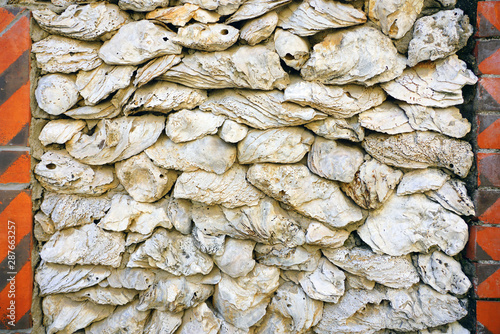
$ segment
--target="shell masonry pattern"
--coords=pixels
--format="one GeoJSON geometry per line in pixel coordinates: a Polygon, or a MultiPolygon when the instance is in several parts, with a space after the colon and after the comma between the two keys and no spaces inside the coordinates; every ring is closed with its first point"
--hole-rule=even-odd
{"type": "Polygon", "coordinates": [[[67,0],[55,0],[32,11],[31,40],[27,9],[0,9],[0,48],[10,48],[0,56],[0,120],[9,126],[0,128],[0,212],[3,257],[0,314],[3,329],[32,328],[32,333],[270,333],[413,333],[500,333],[500,319],[494,314],[500,304],[499,205],[497,114],[500,109],[500,91],[497,74],[498,26],[495,1],[479,2],[475,29],[454,1],[390,0],[349,1],[203,0],[119,0],[117,4],[102,2],[76,4],[67,0]],[[475,124],[462,115],[463,86],[477,84],[475,124]],[[478,78],[456,54],[475,32],[478,78]],[[14,323],[9,317],[11,278],[8,270],[14,270],[16,301],[14,323]],[[9,229],[15,222],[15,267],[9,269],[9,229]],[[30,99],[29,62],[31,44],[33,92],[30,99]],[[473,264],[473,272],[463,266],[462,250],[473,264]],[[33,158],[31,191],[23,190],[30,181],[30,160],[33,158]],[[27,148],[31,101],[31,148],[27,148]],[[472,326],[465,316],[475,312],[477,321],[472,326]]]}

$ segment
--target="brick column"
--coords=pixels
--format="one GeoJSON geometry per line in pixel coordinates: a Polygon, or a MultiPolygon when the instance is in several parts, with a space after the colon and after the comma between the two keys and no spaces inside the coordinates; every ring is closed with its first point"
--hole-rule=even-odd
{"type": "Polygon", "coordinates": [[[474,196],[476,207],[477,223],[471,227],[469,243],[467,247],[467,257],[474,262],[475,267],[474,288],[474,296],[476,300],[476,328],[478,334],[500,333],[500,172],[500,22],[500,1],[479,1],[477,11],[477,28],[475,54],[477,60],[479,79],[475,103],[477,132],[476,145],[477,152],[478,188],[474,196]]]}
{"type": "Polygon", "coordinates": [[[29,33],[29,11],[21,8],[6,9],[0,7],[0,262],[0,329],[22,330],[31,327],[31,304],[33,284],[31,262],[32,234],[32,205],[30,191],[30,154],[28,144],[30,113],[29,57],[31,41],[29,33]]]}

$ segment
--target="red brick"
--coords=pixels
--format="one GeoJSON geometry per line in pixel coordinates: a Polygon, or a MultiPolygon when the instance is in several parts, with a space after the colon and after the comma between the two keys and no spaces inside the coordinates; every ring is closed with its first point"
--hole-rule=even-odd
{"type": "Polygon", "coordinates": [[[32,208],[31,199],[29,191],[0,191],[0,267],[0,310],[0,329],[22,329],[30,327],[29,315],[31,304],[32,278],[31,263],[32,235],[32,208]],[[8,324],[9,320],[7,307],[12,299],[15,299],[16,311],[16,315],[15,320],[17,324],[14,328],[8,324]],[[14,236],[13,241],[15,256],[15,263],[8,263],[8,257],[9,235],[14,236]],[[11,276],[15,276],[15,298],[10,298],[8,293],[10,288],[8,280],[11,276]],[[14,228],[9,229],[9,226],[14,226],[14,228]]]}
{"type": "Polygon", "coordinates": [[[480,189],[476,191],[474,198],[476,210],[476,213],[478,220],[486,224],[500,224],[500,190],[492,190],[480,189]]]}
{"type": "Polygon", "coordinates": [[[489,40],[485,41],[481,41],[477,42],[475,51],[479,70],[481,74],[500,74],[500,40],[489,40]]]}
{"type": "Polygon", "coordinates": [[[500,2],[496,1],[479,1],[477,8],[477,37],[487,37],[500,36],[500,2]]]}
{"type": "Polygon", "coordinates": [[[475,105],[477,111],[500,111],[500,78],[480,78],[478,82],[477,89],[477,93],[475,99],[475,105]]]}
{"type": "Polygon", "coordinates": [[[488,298],[500,298],[500,264],[480,263],[476,263],[476,274],[474,280],[474,288],[476,297],[481,299],[488,298]]]}
{"type": "Polygon", "coordinates": [[[473,261],[484,260],[495,260],[500,261],[500,227],[478,226],[471,226],[470,231],[469,239],[466,250],[466,256],[473,261]]]}
{"type": "Polygon", "coordinates": [[[476,305],[477,327],[477,334],[496,334],[500,333],[500,318],[499,314],[500,306],[500,301],[477,301],[476,305]]]}
{"type": "Polygon", "coordinates": [[[500,187],[500,169],[498,168],[500,165],[500,153],[477,153],[478,165],[478,185],[490,187],[491,186],[496,187],[500,187]]]}
{"type": "Polygon", "coordinates": [[[0,104],[0,122],[3,126],[0,126],[0,145],[15,145],[28,146],[28,132],[27,130],[30,119],[30,83],[26,82],[2,104],[0,104]]]}
{"type": "Polygon", "coordinates": [[[30,165],[31,161],[30,157],[29,152],[25,151],[0,151],[0,184],[17,183],[30,183],[30,165]]]}
{"type": "Polygon", "coordinates": [[[15,14],[4,8],[0,8],[0,32],[4,30],[14,19],[15,18],[15,14]]]}
{"type": "Polygon", "coordinates": [[[479,148],[484,149],[500,149],[500,114],[479,114],[477,117],[478,130],[477,143],[479,148]]]}
{"type": "Polygon", "coordinates": [[[20,19],[7,31],[0,36],[0,73],[5,71],[10,65],[26,51],[30,49],[31,41],[29,34],[29,19],[27,15],[20,19]]]}

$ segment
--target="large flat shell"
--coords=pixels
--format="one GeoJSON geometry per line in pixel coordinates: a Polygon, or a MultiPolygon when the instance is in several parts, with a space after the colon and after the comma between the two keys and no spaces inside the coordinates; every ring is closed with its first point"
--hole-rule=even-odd
{"type": "Polygon", "coordinates": [[[161,76],[162,79],[182,84],[189,87],[205,89],[236,88],[236,87],[257,89],[264,90],[272,90],[273,88],[284,89],[289,82],[289,75],[281,68],[279,55],[264,46],[258,45],[256,46],[237,46],[225,51],[211,52],[196,52],[183,58],[182,63],[174,67],[161,76]]]}
{"type": "Polygon", "coordinates": [[[101,46],[99,42],[86,42],[55,35],[51,35],[46,38],[33,44],[32,47],[32,52],[36,54],[37,65],[45,72],[56,72],[69,73],[76,72],[80,70],[88,71],[93,69],[102,64],[102,60],[98,57],[98,51],[101,46]]]}
{"type": "Polygon", "coordinates": [[[474,158],[471,145],[468,142],[450,138],[437,133],[416,131],[392,136],[381,134],[373,134],[366,137],[362,145],[365,150],[372,156],[378,160],[391,166],[415,169],[420,169],[430,167],[440,167],[448,169],[461,177],[465,177],[468,173],[472,165],[474,158]]]}
{"type": "Polygon", "coordinates": [[[333,28],[342,28],[360,24],[366,22],[366,15],[360,10],[349,4],[345,4],[338,1],[312,0],[306,0],[300,4],[293,3],[279,13],[279,19],[278,26],[300,36],[308,36],[313,35],[322,30],[333,28]]]}
{"type": "Polygon", "coordinates": [[[254,128],[263,129],[275,128],[279,127],[301,125],[309,122],[326,118],[326,115],[308,107],[301,107],[293,103],[289,103],[285,102],[282,92],[275,90],[268,92],[260,92],[245,90],[223,90],[212,93],[206,102],[201,105],[200,109],[204,111],[210,111],[217,115],[223,115],[239,123],[242,123],[254,128]]]}
{"type": "Polygon", "coordinates": [[[126,23],[130,21],[128,14],[120,10],[118,6],[104,2],[95,2],[84,6],[70,5],[62,14],[58,15],[54,12],[48,9],[37,10],[33,11],[33,17],[42,28],[48,32],[77,39],[90,41],[97,40],[105,34],[116,30],[126,23]]]}
{"type": "Polygon", "coordinates": [[[377,83],[389,81],[401,75],[406,66],[406,58],[399,54],[389,38],[373,27],[362,26],[339,31],[330,34],[320,43],[315,45],[310,58],[301,70],[301,74],[306,81],[317,81],[327,84],[337,84],[358,83],[370,86],[377,83]]]}
{"type": "Polygon", "coordinates": [[[89,135],[81,133],[73,137],[70,141],[66,143],[66,149],[71,155],[80,161],[95,165],[102,165],[126,159],[141,152],[156,142],[164,128],[165,124],[165,118],[160,116],[147,115],[138,117],[122,117],[109,120],[101,120],[98,124],[93,134],[89,135]]]}
{"type": "Polygon", "coordinates": [[[175,34],[162,27],[147,20],[143,20],[129,23],[120,28],[118,32],[109,40],[105,42],[99,51],[99,57],[104,60],[107,64],[116,65],[137,65],[156,57],[172,54],[180,54],[183,48],[172,41],[175,34]]]}
{"type": "Polygon", "coordinates": [[[478,80],[472,71],[468,70],[465,62],[459,59],[455,54],[447,58],[438,60],[432,63],[424,62],[405,70],[402,75],[391,81],[381,85],[384,90],[390,95],[397,99],[412,104],[417,104],[425,106],[444,108],[463,103],[462,90],[462,86],[475,84],[478,80]]]}
{"type": "Polygon", "coordinates": [[[337,183],[321,178],[310,172],[306,166],[298,164],[289,165],[269,164],[256,164],[249,168],[247,175],[248,180],[255,186],[271,197],[277,200],[289,205],[300,213],[323,222],[332,227],[342,227],[362,219],[362,214],[361,209],[351,202],[341,191],[337,183]]]}

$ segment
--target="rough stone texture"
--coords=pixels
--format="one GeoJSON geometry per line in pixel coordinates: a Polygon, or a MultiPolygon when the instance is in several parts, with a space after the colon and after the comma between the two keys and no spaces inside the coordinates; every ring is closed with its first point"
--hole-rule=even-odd
{"type": "Polygon", "coordinates": [[[168,23],[172,24],[176,26],[184,26],[192,19],[202,23],[214,23],[218,21],[220,17],[219,13],[214,12],[210,12],[200,8],[199,6],[189,3],[183,4],[185,5],[165,8],[160,8],[153,11],[147,14],[145,18],[152,20],[157,20],[161,22],[168,23]]]}
{"type": "Polygon", "coordinates": [[[73,195],[64,195],[50,192],[46,192],[44,196],[40,209],[45,215],[49,216],[55,230],[61,230],[65,228],[89,224],[104,217],[109,209],[110,209],[111,201],[108,196],[93,197],[85,197],[73,195]]]}
{"type": "Polygon", "coordinates": [[[192,236],[186,236],[174,231],[168,231],[162,228],[158,228],[153,235],[142,244],[132,253],[128,262],[127,267],[152,268],[158,268],[178,276],[184,275],[187,276],[201,273],[205,275],[211,271],[213,266],[213,262],[211,258],[198,250],[195,246],[192,236]]]}
{"type": "Polygon", "coordinates": [[[271,245],[258,244],[255,249],[255,255],[257,262],[264,265],[273,266],[285,270],[313,271],[316,268],[321,257],[321,252],[315,247],[302,246],[291,248],[281,244],[271,245]]]}
{"type": "Polygon", "coordinates": [[[93,322],[102,320],[108,316],[113,312],[114,307],[110,305],[96,305],[90,302],[76,302],[63,295],[46,296],[42,303],[42,309],[44,313],[44,317],[43,321],[46,328],[46,334],[63,333],[72,333],[80,329],[83,329],[93,322]]]}
{"type": "Polygon", "coordinates": [[[112,65],[137,65],[155,57],[171,54],[181,54],[182,47],[173,42],[175,34],[160,26],[156,25],[147,19],[129,23],[120,28],[118,32],[109,40],[105,42],[99,51],[99,56],[106,63],[112,65]]]}
{"type": "Polygon", "coordinates": [[[125,114],[133,114],[142,111],[153,111],[167,113],[173,110],[188,109],[192,109],[203,103],[207,98],[206,91],[190,88],[173,83],[163,82],[153,82],[138,89],[132,98],[124,108],[125,114]]]}
{"type": "Polygon", "coordinates": [[[36,178],[45,189],[64,194],[69,194],[97,196],[101,195],[111,189],[116,188],[119,182],[113,172],[113,168],[109,166],[96,167],[87,165],[74,160],[69,154],[64,151],[48,151],[41,157],[41,161],[35,166],[34,173],[36,178]]]}
{"type": "Polygon", "coordinates": [[[234,278],[245,276],[252,271],[256,263],[253,259],[253,253],[255,242],[248,240],[239,240],[231,238],[227,238],[225,243],[224,252],[220,255],[215,255],[213,258],[215,263],[220,269],[224,273],[234,278]]]}
{"type": "Polygon", "coordinates": [[[339,186],[334,182],[322,179],[309,171],[306,166],[298,164],[288,165],[266,164],[256,164],[249,168],[247,175],[249,181],[255,186],[264,192],[269,196],[291,206],[300,213],[323,222],[332,227],[342,227],[362,219],[362,215],[361,210],[348,199],[340,190],[339,186]],[[301,189],[308,189],[308,193],[303,193],[301,189]]]}
{"type": "Polygon", "coordinates": [[[322,224],[318,222],[314,222],[308,225],[306,236],[306,243],[311,245],[315,245],[319,246],[323,248],[336,248],[342,246],[349,236],[350,232],[346,230],[340,229],[331,229],[322,224]]]}
{"type": "Polygon", "coordinates": [[[94,106],[80,106],[69,110],[64,113],[65,115],[75,119],[92,120],[113,118],[119,115],[121,111],[121,109],[114,106],[111,101],[107,101],[101,103],[94,106]]]}
{"type": "Polygon", "coordinates": [[[144,334],[155,334],[159,333],[166,334],[174,334],[177,329],[182,323],[183,312],[174,313],[166,311],[153,310],[151,314],[151,318],[147,322],[144,328],[144,334]]]}
{"type": "Polygon", "coordinates": [[[305,240],[304,232],[293,218],[284,210],[279,205],[279,203],[268,197],[264,197],[256,206],[246,206],[234,209],[222,208],[224,215],[231,227],[235,229],[238,233],[237,237],[245,236],[247,238],[266,244],[283,244],[290,247],[294,247],[304,244],[305,240]]]}
{"type": "Polygon", "coordinates": [[[167,208],[167,215],[175,229],[183,234],[187,234],[191,233],[192,223],[192,204],[189,200],[177,199],[171,196],[167,208]]]}
{"type": "Polygon", "coordinates": [[[57,231],[43,247],[40,253],[40,257],[47,262],[69,265],[81,264],[84,265],[88,264],[97,265],[108,265],[112,267],[118,267],[121,262],[122,254],[125,250],[125,234],[117,232],[107,232],[93,224],[89,224],[79,227],[66,229],[61,231],[57,231]]]}
{"type": "Polygon", "coordinates": [[[467,41],[473,32],[473,27],[469,23],[469,18],[459,9],[441,11],[433,15],[420,18],[415,24],[413,32],[413,39],[409,42],[408,57],[408,62],[409,66],[413,66],[422,61],[427,60],[433,61],[437,59],[446,57],[453,54],[464,47],[467,43],[467,41]]]}
{"type": "Polygon", "coordinates": [[[474,205],[471,198],[467,195],[467,191],[465,182],[455,179],[450,179],[442,187],[436,190],[432,190],[425,193],[428,198],[442,205],[446,209],[451,211],[459,215],[471,216],[475,215],[474,205]]]}
{"type": "Polygon", "coordinates": [[[123,305],[127,304],[133,300],[139,292],[135,290],[127,289],[119,289],[97,286],[87,288],[79,291],[67,294],[65,295],[73,300],[78,301],[87,301],[87,300],[99,305],[123,305]]]}
{"type": "Polygon", "coordinates": [[[351,274],[358,275],[392,288],[403,289],[407,289],[420,280],[416,270],[413,265],[409,255],[402,257],[396,257],[385,255],[380,255],[373,252],[368,248],[355,247],[350,249],[345,247],[335,249],[323,249],[323,254],[333,263],[351,274]]]}
{"type": "Polygon", "coordinates": [[[244,125],[228,119],[226,119],[223,124],[219,131],[219,137],[228,143],[237,143],[244,139],[249,131],[248,127],[244,125]]]}
{"type": "Polygon", "coordinates": [[[454,107],[444,108],[435,108],[401,103],[400,106],[405,112],[409,119],[409,123],[413,129],[424,131],[428,130],[438,132],[451,137],[458,138],[464,137],[471,129],[471,125],[468,120],[462,117],[459,109],[454,107]]]}
{"type": "Polygon", "coordinates": [[[358,119],[362,127],[378,132],[390,134],[395,134],[413,132],[415,129],[410,125],[408,117],[403,110],[398,105],[387,101],[382,104],[359,114],[358,119]]]}
{"type": "Polygon", "coordinates": [[[139,297],[139,303],[136,308],[140,311],[146,311],[152,309],[177,313],[189,308],[196,306],[204,301],[213,294],[214,289],[211,285],[201,284],[190,282],[188,278],[183,276],[179,277],[172,276],[170,277],[161,278],[146,290],[142,292],[139,297]]]}
{"type": "Polygon", "coordinates": [[[395,256],[405,255],[414,252],[427,252],[431,246],[437,246],[448,255],[453,256],[457,254],[464,248],[468,238],[468,228],[466,223],[458,216],[444,209],[438,204],[431,201],[421,194],[414,194],[407,196],[393,195],[381,208],[371,211],[364,225],[358,229],[359,236],[377,253],[383,253],[395,256]]]}
{"type": "Polygon", "coordinates": [[[185,172],[178,178],[174,189],[173,196],[177,198],[189,199],[210,205],[217,204],[221,204],[226,207],[231,208],[247,205],[256,205],[260,199],[265,195],[249,183],[246,179],[247,168],[240,165],[235,165],[224,173],[220,175],[203,171],[185,172]]]}
{"type": "Polygon", "coordinates": [[[117,288],[122,288],[138,290],[145,290],[153,283],[155,275],[153,272],[142,269],[134,268],[124,268],[122,269],[116,269],[112,270],[111,275],[107,277],[106,284],[102,285],[104,286],[109,285],[110,287],[117,288]]]}
{"type": "Polygon", "coordinates": [[[315,45],[310,58],[301,70],[301,74],[306,81],[318,81],[325,84],[337,84],[358,83],[370,86],[382,82],[386,82],[398,77],[402,74],[406,66],[406,59],[399,54],[389,38],[373,27],[362,26],[332,33],[326,36],[322,42],[315,45]]]}
{"type": "Polygon", "coordinates": [[[127,333],[139,333],[143,331],[145,323],[150,312],[144,312],[137,310],[138,302],[137,300],[124,306],[118,306],[112,314],[103,320],[92,324],[86,331],[88,334],[102,334],[127,333]]]}
{"type": "Polygon", "coordinates": [[[58,119],[50,121],[46,124],[40,133],[39,138],[40,142],[45,146],[54,143],[63,144],[71,139],[74,135],[82,130],[86,126],[86,122],[79,120],[58,119]]]}
{"type": "Polygon", "coordinates": [[[455,259],[467,240],[467,226],[459,215],[476,215],[464,183],[451,175],[466,176],[473,163],[472,147],[464,140],[472,127],[454,105],[462,102],[462,87],[478,80],[455,54],[468,40],[472,27],[452,0],[304,0],[119,0],[112,4],[74,0],[51,0],[51,4],[34,13],[32,68],[36,103],[32,107],[36,125],[31,146],[35,151],[34,222],[35,290],[34,333],[140,334],[324,334],[469,333],[456,322],[465,315],[469,282],[455,259]]]}
{"type": "MultiPolygon", "coordinates": [[[[278,289],[269,306],[267,315],[276,316],[282,319],[286,328],[288,333],[304,333],[318,323],[322,316],[323,304],[322,302],[309,298],[308,296],[300,286],[291,282],[284,282],[278,289]]],[[[269,330],[272,330],[274,326],[271,325],[269,330]]],[[[267,332],[265,328],[263,332],[267,332]]]]}
{"type": "Polygon", "coordinates": [[[127,231],[138,233],[145,235],[150,235],[156,227],[161,226],[167,228],[173,227],[166,213],[168,199],[163,199],[154,203],[141,203],[134,200],[129,195],[118,194],[112,197],[109,210],[104,218],[97,225],[105,230],[122,232],[127,231]]]}
{"type": "Polygon", "coordinates": [[[293,3],[279,13],[279,20],[278,25],[284,29],[289,30],[293,33],[300,36],[309,36],[326,29],[347,27],[360,24],[366,22],[366,16],[361,10],[354,8],[351,4],[346,4],[336,1],[312,0],[307,0],[300,4],[293,3]]]}
{"type": "Polygon", "coordinates": [[[242,0],[181,0],[180,3],[188,3],[197,5],[202,8],[211,11],[215,11],[221,15],[229,15],[235,12],[244,1],[242,0]]]}
{"type": "Polygon", "coordinates": [[[428,254],[420,254],[416,255],[416,267],[423,282],[429,285],[439,292],[445,294],[448,292],[459,295],[463,295],[468,291],[471,286],[471,283],[467,277],[462,271],[460,263],[451,257],[444,254],[438,251],[428,254]]]}
{"type": "Polygon", "coordinates": [[[191,141],[206,135],[217,133],[219,127],[221,126],[225,119],[224,117],[218,116],[208,112],[203,112],[197,109],[191,110],[184,109],[180,111],[172,114],[168,117],[165,130],[168,137],[175,143],[179,143],[191,141]]]}
{"type": "Polygon", "coordinates": [[[244,24],[240,31],[240,38],[245,41],[250,45],[255,45],[268,38],[274,31],[277,25],[278,21],[278,14],[273,11],[255,19],[249,21],[244,24]]]}
{"type": "Polygon", "coordinates": [[[362,164],[353,181],[349,184],[345,183],[340,184],[341,189],[358,205],[365,209],[375,209],[381,206],[393,192],[402,177],[403,173],[377,161],[374,159],[368,159],[362,164]]]}
{"type": "Polygon", "coordinates": [[[395,0],[368,0],[368,13],[370,19],[378,24],[381,28],[383,33],[394,39],[400,39],[404,37],[406,33],[412,29],[415,21],[421,12],[424,6],[424,0],[405,0],[401,1],[395,0]]]}
{"type": "Polygon", "coordinates": [[[364,130],[358,120],[357,116],[351,118],[345,119],[340,119],[329,117],[323,120],[311,122],[306,124],[305,127],[309,129],[319,136],[321,136],[325,138],[334,140],[339,139],[343,139],[355,142],[361,142],[364,138],[364,130]]]}
{"type": "Polygon", "coordinates": [[[333,332],[364,333],[373,333],[382,329],[412,331],[438,326],[453,322],[465,316],[467,312],[464,306],[453,296],[440,294],[424,284],[419,284],[409,289],[403,290],[386,289],[385,291],[374,290],[370,291],[350,289],[338,304],[326,303],[323,312],[323,318],[315,328],[315,333],[324,334],[333,332]],[[387,300],[387,303],[379,303],[383,300],[387,300]]]}
{"type": "Polygon", "coordinates": [[[192,49],[207,51],[222,51],[227,49],[233,45],[238,40],[239,34],[239,30],[229,25],[223,24],[210,24],[194,23],[185,27],[181,27],[172,39],[173,42],[179,45],[192,49]]]}
{"type": "Polygon", "coordinates": [[[442,135],[431,132],[420,132],[416,132],[396,135],[392,136],[379,134],[368,135],[363,143],[363,148],[373,157],[382,162],[392,166],[413,169],[420,169],[430,167],[440,167],[448,169],[461,177],[466,177],[472,165],[474,157],[471,146],[468,142],[456,140],[442,135]]]}
{"type": "Polygon", "coordinates": [[[242,164],[249,164],[263,162],[286,163],[294,163],[300,161],[309,150],[314,140],[314,136],[304,129],[296,127],[287,127],[283,128],[262,130],[250,130],[247,135],[242,141],[238,143],[238,161],[242,164]]]}
{"type": "Polygon", "coordinates": [[[323,257],[318,261],[318,266],[313,272],[300,272],[297,277],[300,284],[304,291],[310,298],[330,303],[337,303],[340,298],[344,295],[345,291],[344,280],[345,282],[345,275],[343,271],[339,269],[324,257],[323,257]]]}
{"type": "Polygon", "coordinates": [[[439,169],[431,168],[427,168],[427,169],[411,171],[412,172],[405,173],[397,189],[397,195],[407,195],[415,193],[423,193],[427,191],[436,190],[441,188],[450,178],[450,176],[439,169]]]}
{"type": "Polygon", "coordinates": [[[182,62],[171,69],[161,76],[165,80],[182,84],[189,87],[205,89],[226,88],[248,88],[264,90],[271,90],[275,88],[284,89],[289,82],[288,74],[281,68],[279,57],[276,53],[261,45],[255,46],[238,46],[225,51],[213,52],[208,53],[196,52],[183,58],[182,62]]]}
{"type": "MultiPolygon", "coordinates": [[[[227,23],[231,23],[249,19],[255,18],[267,13],[274,9],[282,6],[290,2],[290,0],[246,0],[248,1],[243,1],[242,5],[238,9],[227,21],[227,23]]],[[[276,26],[276,24],[273,25],[276,26]]]]}
{"type": "Polygon", "coordinates": [[[102,64],[102,60],[98,57],[98,51],[101,46],[99,42],[90,42],[80,41],[56,35],[51,35],[46,38],[33,44],[31,51],[36,54],[36,65],[44,71],[52,73],[56,72],[67,73],[72,73],[80,70],[87,71],[91,70],[102,64]]]}
{"type": "Polygon", "coordinates": [[[323,119],[327,116],[311,108],[305,107],[301,107],[293,103],[286,103],[282,92],[276,90],[269,92],[262,92],[243,90],[221,90],[221,91],[211,94],[207,101],[200,106],[200,109],[204,111],[210,111],[217,115],[223,115],[239,123],[242,123],[254,128],[265,129],[287,126],[301,125],[316,120],[323,119]]]}
{"type": "Polygon", "coordinates": [[[84,40],[88,41],[97,40],[102,36],[119,28],[130,20],[128,14],[120,10],[118,6],[104,2],[96,2],[84,6],[70,5],[60,16],[48,9],[37,10],[33,11],[33,16],[41,28],[51,33],[61,35],[80,40],[84,40]]]}
{"type": "Polygon", "coordinates": [[[364,153],[360,148],[346,145],[330,140],[324,139],[318,136],[315,140],[308,155],[308,167],[313,173],[330,180],[338,181],[347,183],[352,182],[356,173],[359,169],[364,160],[364,153]]]}
{"type": "Polygon", "coordinates": [[[119,7],[124,10],[130,10],[142,12],[146,12],[151,11],[159,7],[167,7],[169,4],[169,0],[119,0],[118,3],[119,7]]]}
{"type": "Polygon", "coordinates": [[[256,264],[254,268],[248,275],[234,279],[227,275],[223,274],[220,283],[216,286],[213,298],[214,307],[217,311],[225,320],[238,328],[245,330],[257,323],[266,314],[266,308],[271,299],[271,295],[279,286],[279,269],[272,267],[256,264]]]}
{"type": "Polygon", "coordinates": [[[150,81],[164,73],[171,68],[181,62],[183,56],[179,55],[167,55],[158,57],[151,60],[139,68],[133,83],[135,86],[140,87],[144,85],[150,81]]]}
{"type": "Polygon", "coordinates": [[[386,83],[382,83],[381,87],[390,95],[397,99],[412,104],[417,104],[425,106],[438,107],[444,108],[463,103],[462,91],[462,87],[466,85],[474,85],[477,81],[477,77],[466,67],[466,63],[459,59],[455,54],[444,59],[441,59],[431,63],[425,62],[404,70],[402,74],[392,81],[386,83]]]}
{"type": "Polygon", "coordinates": [[[318,82],[295,81],[285,89],[284,96],[285,101],[293,102],[305,106],[310,106],[337,118],[347,118],[381,104],[385,100],[386,95],[380,87],[365,87],[356,85],[334,86],[325,85],[318,82]]]}
{"type": "Polygon", "coordinates": [[[117,176],[120,182],[131,196],[138,202],[154,202],[162,198],[172,187],[177,177],[177,173],[171,170],[167,170],[159,167],[154,164],[145,153],[141,153],[126,160],[116,163],[115,167],[117,176]]]}
{"type": "Polygon", "coordinates": [[[95,285],[106,279],[111,274],[111,270],[107,267],[99,266],[69,266],[50,263],[42,261],[36,271],[34,278],[40,289],[40,295],[43,296],[53,294],[57,294],[68,293],[81,290],[95,285]]]}
{"type": "Polygon", "coordinates": [[[137,68],[133,66],[114,66],[103,64],[93,70],[88,72],[82,71],[79,72],[75,81],[77,89],[88,105],[94,105],[107,97],[112,93],[129,85],[133,73],[137,68]]]}
{"type": "Polygon", "coordinates": [[[194,172],[200,169],[218,174],[222,174],[228,170],[233,164],[236,158],[236,148],[232,145],[228,144],[216,136],[207,136],[189,142],[176,144],[165,136],[161,136],[157,142],[149,148],[145,150],[146,154],[158,165],[164,168],[184,171],[189,172],[194,172]]]}
{"type": "Polygon", "coordinates": [[[62,74],[49,74],[40,78],[35,93],[36,100],[41,109],[52,115],[60,115],[75,105],[78,100],[78,88],[76,84],[74,75],[62,74]]]}
{"type": "Polygon", "coordinates": [[[221,321],[217,318],[212,310],[208,307],[206,303],[202,303],[196,307],[190,309],[185,312],[182,318],[182,323],[175,334],[179,334],[203,333],[210,334],[217,334],[221,325],[221,321]]]}
{"type": "Polygon", "coordinates": [[[66,143],[66,149],[71,155],[80,161],[95,165],[101,165],[115,162],[126,159],[141,152],[156,142],[165,125],[165,118],[160,116],[148,115],[136,117],[121,117],[110,120],[101,120],[97,125],[92,135],[81,133],[74,136],[71,140],[66,143]]]}
{"type": "Polygon", "coordinates": [[[285,64],[299,71],[308,59],[310,47],[309,42],[304,38],[295,35],[285,30],[277,29],[274,35],[274,42],[276,51],[285,64]]]}

